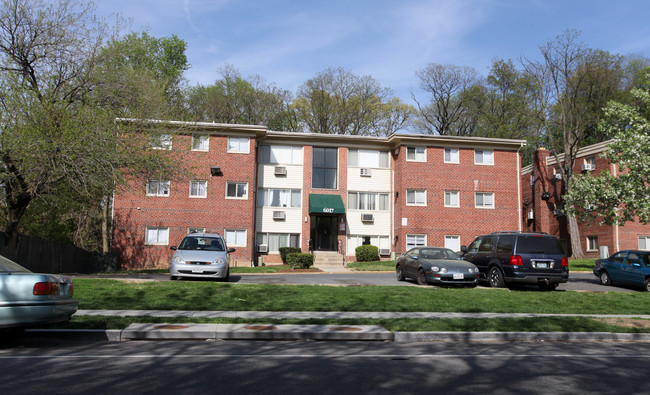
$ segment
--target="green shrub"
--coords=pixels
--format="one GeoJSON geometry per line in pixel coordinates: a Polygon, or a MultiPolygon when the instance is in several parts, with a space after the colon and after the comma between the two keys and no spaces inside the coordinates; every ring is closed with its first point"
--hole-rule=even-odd
{"type": "Polygon", "coordinates": [[[314,259],[313,254],[305,253],[289,253],[287,256],[287,264],[291,266],[292,269],[310,268],[313,264],[314,259]]]}
{"type": "Polygon", "coordinates": [[[300,253],[302,252],[301,248],[295,247],[280,247],[279,250],[280,255],[283,262],[283,263],[287,264],[287,255],[291,253],[300,253]]]}
{"type": "Polygon", "coordinates": [[[378,247],[370,245],[361,245],[355,249],[355,253],[356,259],[359,262],[377,261],[380,260],[378,251],[378,247]]]}

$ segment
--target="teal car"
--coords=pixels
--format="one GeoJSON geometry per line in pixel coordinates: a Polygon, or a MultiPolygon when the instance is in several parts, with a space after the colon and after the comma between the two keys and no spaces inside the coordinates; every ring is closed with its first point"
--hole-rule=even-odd
{"type": "Polygon", "coordinates": [[[650,291],[650,251],[634,250],[624,250],[616,253],[607,258],[597,260],[594,267],[593,272],[599,279],[602,285],[623,284],[634,286],[642,286],[644,291],[650,291]]]}
{"type": "Polygon", "coordinates": [[[73,298],[74,287],[71,279],[65,276],[50,274],[37,274],[0,255],[0,328],[21,328],[68,321],[78,308],[78,301],[73,298]]]}

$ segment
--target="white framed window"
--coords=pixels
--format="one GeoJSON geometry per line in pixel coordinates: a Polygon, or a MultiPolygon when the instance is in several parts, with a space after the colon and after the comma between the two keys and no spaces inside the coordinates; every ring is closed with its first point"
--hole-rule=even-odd
{"type": "Polygon", "coordinates": [[[348,162],[348,167],[377,168],[389,169],[389,152],[386,151],[355,149],[349,149],[348,162]]]}
{"type": "Polygon", "coordinates": [[[356,248],[362,245],[372,245],[377,247],[380,249],[391,249],[390,240],[389,236],[375,235],[350,235],[347,239],[347,255],[355,255],[356,248]]]}
{"type": "Polygon", "coordinates": [[[407,195],[407,205],[413,205],[426,206],[426,190],[422,189],[407,189],[406,193],[407,195]]]}
{"type": "Polygon", "coordinates": [[[357,192],[348,192],[348,209],[353,210],[376,211],[389,211],[389,193],[357,192]]]}
{"type": "Polygon", "coordinates": [[[235,199],[248,199],[248,183],[244,182],[226,182],[226,198],[235,199]]]}
{"type": "Polygon", "coordinates": [[[280,247],[293,247],[300,248],[300,234],[276,233],[265,233],[257,233],[256,241],[258,245],[268,245],[268,252],[278,252],[280,247]]]}
{"type": "Polygon", "coordinates": [[[650,250],[650,236],[646,236],[640,235],[638,240],[638,244],[639,250],[650,250]]]}
{"type": "Polygon", "coordinates": [[[196,227],[188,227],[187,229],[187,233],[189,234],[194,233],[205,233],[206,228],[196,227]]]}
{"type": "Polygon", "coordinates": [[[190,187],[189,198],[207,198],[207,180],[190,180],[190,187]]]}
{"type": "Polygon", "coordinates": [[[585,169],[595,170],[596,166],[596,161],[594,156],[592,156],[590,157],[584,158],[583,162],[585,166],[585,169]]]}
{"type": "Polygon", "coordinates": [[[426,148],[424,147],[406,147],[407,154],[406,159],[407,161],[426,162],[426,148]]]}
{"type": "Polygon", "coordinates": [[[169,227],[161,227],[155,226],[153,227],[146,227],[146,234],[145,245],[168,245],[169,235],[169,227]]]}
{"type": "Polygon", "coordinates": [[[475,150],[475,164],[484,165],[493,165],[494,163],[494,152],[491,150],[475,150]]]}
{"type": "Polygon", "coordinates": [[[447,163],[451,163],[458,164],[459,162],[459,152],[458,148],[445,148],[444,151],[444,162],[447,163]]]}
{"type": "Polygon", "coordinates": [[[240,247],[244,247],[247,245],[246,238],[246,230],[238,229],[225,229],[224,233],[225,235],[226,244],[230,247],[236,246],[240,247]]]}
{"type": "Polygon", "coordinates": [[[258,191],[257,203],[259,207],[301,207],[301,190],[279,189],[267,189],[259,188],[258,191]]]}
{"type": "Polygon", "coordinates": [[[160,134],[158,135],[152,135],[149,140],[151,149],[172,150],[172,134],[160,134]]]}
{"type": "Polygon", "coordinates": [[[250,153],[249,137],[228,137],[228,148],[227,152],[232,153],[250,153]]]}
{"type": "Polygon", "coordinates": [[[475,208],[487,208],[491,209],[495,208],[494,197],[494,192],[475,192],[475,208]]]}
{"type": "Polygon", "coordinates": [[[597,236],[588,236],[587,239],[587,251],[599,251],[598,238],[597,236]]]}
{"type": "Polygon", "coordinates": [[[195,151],[209,151],[209,136],[205,135],[193,134],[192,137],[192,150],[195,151]]]}
{"type": "Polygon", "coordinates": [[[447,207],[460,207],[459,198],[459,191],[445,191],[444,194],[444,206],[447,207]]]}
{"type": "Polygon", "coordinates": [[[445,240],[444,244],[445,248],[448,248],[454,251],[459,251],[461,247],[460,244],[460,236],[456,235],[445,235],[445,240]]]}
{"type": "Polygon", "coordinates": [[[146,196],[157,196],[168,197],[170,194],[170,181],[166,180],[148,180],[146,186],[146,196]]]}
{"type": "Polygon", "coordinates": [[[303,147],[299,146],[264,145],[260,145],[259,152],[260,163],[271,164],[288,164],[299,165],[303,164],[303,147]]]}
{"type": "Polygon", "coordinates": [[[406,245],[406,249],[407,251],[413,248],[417,247],[426,246],[426,235],[420,234],[407,234],[406,238],[407,240],[406,245]]]}

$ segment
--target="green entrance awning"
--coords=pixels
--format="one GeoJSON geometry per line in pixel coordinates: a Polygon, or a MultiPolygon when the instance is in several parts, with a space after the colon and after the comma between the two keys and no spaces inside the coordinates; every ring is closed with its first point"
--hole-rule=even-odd
{"type": "Polygon", "coordinates": [[[345,207],[342,200],[341,196],[337,195],[313,194],[309,194],[309,212],[312,213],[340,214],[345,214],[345,207]]]}

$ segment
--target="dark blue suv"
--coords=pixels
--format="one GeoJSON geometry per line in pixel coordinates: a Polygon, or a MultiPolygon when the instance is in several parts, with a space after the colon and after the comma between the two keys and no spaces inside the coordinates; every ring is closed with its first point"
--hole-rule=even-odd
{"type": "Polygon", "coordinates": [[[569,277],[568,259],[558,238],[544,233],[496,232],[478,237],[468,247],[462,246],[463,258],[477,266],[481,274],[481,278],[487,281],[491,287],[503,287],[507,284],[518,283],[537,284],[541,290],[554,290],[558,284],[567,282],[569,277]]]}

